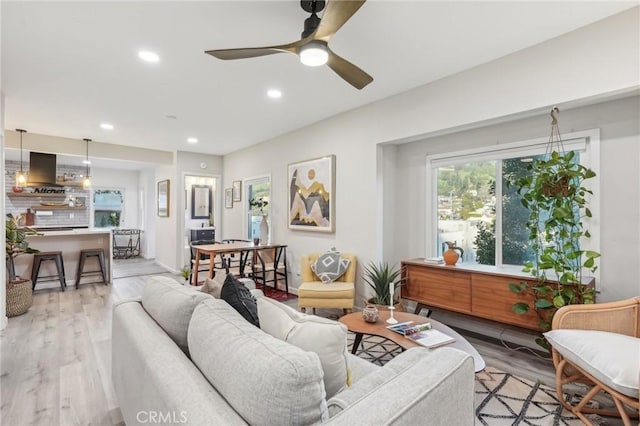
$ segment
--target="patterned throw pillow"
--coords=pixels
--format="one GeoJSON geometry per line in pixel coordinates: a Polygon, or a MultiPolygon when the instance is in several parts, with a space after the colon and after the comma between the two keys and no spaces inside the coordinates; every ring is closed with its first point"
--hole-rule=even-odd
{"type": "Polygon", "coordinates": [[[259,327],[259,323],[256,300],[252,295],[249,289],[242,283],[235,278],[232,274],[228,274],[222,287],[220,297],[230,305],[248,321],[257,327],[259,327]]]}
{"type": "Polygon", "coordinates": [[[351,261],[348,259],[341,258],[340,252],[334,247],[317,258],[316,262],[310,265],[312,270],[320,279],[325,284],[327,284],[335,281],[345,273],[351,261]]]}

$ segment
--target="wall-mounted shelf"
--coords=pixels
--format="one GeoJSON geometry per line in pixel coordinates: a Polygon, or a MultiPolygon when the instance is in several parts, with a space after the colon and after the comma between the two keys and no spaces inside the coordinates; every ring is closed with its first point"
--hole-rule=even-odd
{"type": "Polygon", "coordinates": [[[71,194],[63,193],[32,193],[20,192],[22,193],[6,192],[7,196],[11,198],[16,197],[29,197],[33,198],[36,197],[53,198],[51,197],[64,198],[71,194]]]}
{"type": "Polygon", "coordinates": [[[83,186],[83,182],[69,181],[56,181],[56,184],[61,185],[67,187],[78,187],[82,188],[83,186]]]}
{"type": "Polygon", "coordinates": [[[86,206],[74,207],[66,206],[62,205],[48,206],[35,205],[37,206],[31,206],[30,208],[34,210],[83,210],[87,207],[86,206]]]}

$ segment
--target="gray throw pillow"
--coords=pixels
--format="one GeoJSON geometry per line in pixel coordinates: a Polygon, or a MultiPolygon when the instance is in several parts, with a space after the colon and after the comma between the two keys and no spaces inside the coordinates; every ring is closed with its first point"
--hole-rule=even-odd
{"type": "Polygon", "coordinates": [[[340,252],[334,247],[325,253],[319,256],[316,261],[312,264],[310,266],[312,270],[320,279],[325,284],[327,284],[335,281],[345,273],[349,266],[350,260],[341,257],[340,252]]]}

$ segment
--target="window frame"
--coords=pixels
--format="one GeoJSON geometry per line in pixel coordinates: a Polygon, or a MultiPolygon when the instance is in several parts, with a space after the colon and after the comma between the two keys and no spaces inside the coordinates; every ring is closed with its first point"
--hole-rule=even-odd
{"type": "Polygon", "coordinates": [[[271,238],[272,232],[271,210],[272,204],[272,182],[270,173],[253,177],[242,179],[242,192],[244,195],[243,207],[244,205],[243,224],[243,238],[252,239],[254,238],[250,234],[250,228],[249,226],[252,210],[249,205],[250,195],[249,186],[262,183],[268,183],[269,187],[269,203],[266,207],[267,216],[267,224],[269,228],[269,238],[271,238]]]}
{"type": "MultiPolygon", "coordinates": [[[[544,154],[549,138],[537,138],[527,140],[447,153],[426,155],[426,222],[425,251],[426,257],[436,256],[437,250],[437,231],[438,221],[437,206],[438,192],[437,169],[441,167],[472,162],[489,161],[496,161],[496,182],[502,182],[502,169],[498,160],[544,154]]],[[[579,150],[581,163],[595,172],[597,176],[585,182],[585,186],[594,192],[589,201],[589,208],[593,214],[593,218],[584,218],[585,227],[591,232],[591,237],[580,242],[581,247],[586,250],[600,251],[600,129],[594,129],[568,133],[563,135],[563,144],[565,151],[579,150]]],[[[521,265],[510,265],[502,263],[502,202],[496,201],[496,210],[495,232],[496,238],[496,267],[503,268],[517,268],[521,265]]],[[[502,185],[496,185],[496,200],[502,200],[502,185]]],[[[594,275],[599,279],[599,268],[594,275]]]]}

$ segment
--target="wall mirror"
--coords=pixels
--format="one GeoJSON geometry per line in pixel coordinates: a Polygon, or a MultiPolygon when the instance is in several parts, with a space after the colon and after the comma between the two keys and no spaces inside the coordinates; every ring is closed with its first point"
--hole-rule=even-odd
{"type": "Polygon", "coordinates": [[[212,209],[212,187],[205,185],[191,185],[191,219],[209,219],[212,209]]]}
{"type": "Polygon", "coordinates": [[[170,206],[169,202],[170,198],[170,180],[165,180],[158,182],[157,187],[157,213],[159,217],[169,217],[170,213],[170,206]]]}

